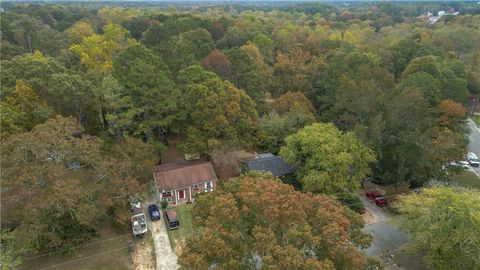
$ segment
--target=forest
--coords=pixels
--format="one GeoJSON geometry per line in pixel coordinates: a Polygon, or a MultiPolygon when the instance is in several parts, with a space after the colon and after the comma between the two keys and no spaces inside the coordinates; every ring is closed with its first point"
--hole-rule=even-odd
{"type": "MultiPolygon", "coordinates": [[[[101,225],[111,221],[125,227],[129,220],[128,200],[151,188],[153,166],[161,162],[159,153],[173,141],[178,141],[182,153],[214,157],[219,152],[245,150],[278,154],[297,168],[296,176],[304,191],[321,194],[319,198],[304,197],[314,204],[325,205],[337,200],[344,202],[359,188],[361,179],[376,174],[390,184],[405,182],[415,189],[431,179],[441,180],[449,175],[441,166],[464,158],[468,143],[465,119],[471,112],[472,100],[480,94],[480,6],[474,2],[364,3],[212,3],[185,3],[177,5],[143,2],[94,3],[76,2],[47,4],[2,2],[1,23],[1,90],[2,244],[5,248],[1,258],[17,266],[24,254],[66,250],[96,237],[101,225]],[[432,25],[422,15],[441,10],[459,11],[459,16],[445,16],[432,25]]],[[[348,262],[317,262],[310,268],[355,269],[366,261],[349,258],[348,262]]],[[[229,192],[244,188],[231,183],[220,195],[230,200],[229,192]]],[[[193,255],[180,260],[188,267],[199,263],[193,255]]],[[[365,236],[358,236],[353,242],[366,244],[365,236]]],[[[351,221],[356,234],[359,225],[351,221]]],[[[268,237],[258,230],[258,237],[268,237]]]]}

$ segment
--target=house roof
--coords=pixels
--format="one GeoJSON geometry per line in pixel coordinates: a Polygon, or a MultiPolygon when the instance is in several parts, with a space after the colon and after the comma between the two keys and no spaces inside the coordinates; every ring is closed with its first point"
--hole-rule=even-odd
{"type": "Polygon", "coordinates": [[[193,162],[178,162],[162,164],[157,166],[154,173],[157,185],[159,191],[166,190],[172,190],[189,187],[196,184],[217,179],[215,172],[211,163],[207,161],[195,161],[193,162]]]}
{"type": "Polygon", "coordinates": [[[270,156],[261,156],[256,159],[247,161],[246,163],[249,170],[266,171],[270,172],[277,177],[293,173],[295,169],[289,165],[279,156],[270,156]]]}

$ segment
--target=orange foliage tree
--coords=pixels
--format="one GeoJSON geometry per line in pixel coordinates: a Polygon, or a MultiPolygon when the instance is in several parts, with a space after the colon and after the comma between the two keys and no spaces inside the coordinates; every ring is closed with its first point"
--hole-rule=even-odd
{"type": "Polygon", "coordinates": [[[221,269],[248,269],[260,265],[265,269],[360,269],[368,263],[364,255],[358,248],[368,246],[371,240],[370,236],[362,232],[363,222],[360,216],[343,207],[335,200],[325,195],[317,195],[295,191],[293,187],[282,183],[271,175],[255,172],[233,179],[225,184],[217,191],[200,196],[191,212],[194,225],[202,227],[202,233],[188,240],[179,259],[182,269],[208,269],[212,264],[221,269]]]}

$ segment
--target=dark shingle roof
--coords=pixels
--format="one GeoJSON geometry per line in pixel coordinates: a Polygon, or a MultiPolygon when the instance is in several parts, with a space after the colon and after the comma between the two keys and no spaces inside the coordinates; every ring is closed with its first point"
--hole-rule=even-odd
{"type": "Polygon", "coordinates": [[[282,176],[288,174],[292,174],[295,170],[289,165],[279,156],[271,156],[267,157],[259,158],[252,160],[246,162],[247,166],[249,170],[266,171],[270,172],[277,177],[282,176]]]}

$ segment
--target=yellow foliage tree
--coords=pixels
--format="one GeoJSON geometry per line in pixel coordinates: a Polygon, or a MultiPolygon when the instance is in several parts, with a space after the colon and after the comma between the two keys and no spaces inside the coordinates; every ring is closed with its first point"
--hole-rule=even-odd
{"type": "Polygon", "coordinates": [[[108,24],[103,29],[104,35],[94,34],[84,38],[80,44],[75,44],[70,47],[70,50],[80,56],[82,64],[92,73],[107,74],[111,71],[114,58],[127,47],[139,43],[134,39],[129,37],[130,33],[119,25],[113,24],[108,24]]]}

